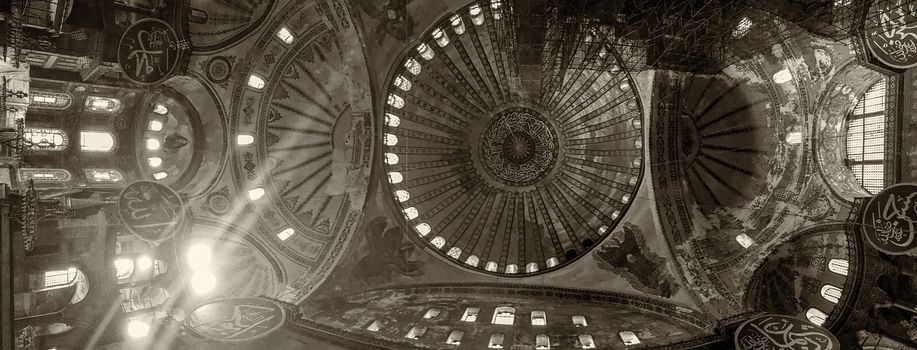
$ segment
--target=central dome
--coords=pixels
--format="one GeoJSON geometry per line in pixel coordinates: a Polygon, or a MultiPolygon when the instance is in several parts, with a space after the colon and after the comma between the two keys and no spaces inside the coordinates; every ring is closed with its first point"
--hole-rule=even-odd
{"type": "Polygon", "coordinates": [[[562,52],[552,42],[539,49],[519,42],[512,27],[511,12],[498,1],[485,6],[476,2],[447,15],[435,25],[395,63],[386,89],[382,141],[384,166],[393,200],[418,243],[458,266],[490,274],[522,276],[554,270],[579,258],[615,229],[639,186],[643,163],[642,111],[630,76],[611,44],[597,32],[583,33],[588,44],[578,46],[567,64],[558,64],[548,54],[562,52]],[[543,50],[543,59],[537,61],[520,51],[543,50]]]}
{"type": "Polygon", "coordinates": [[[491,119],[488,126],[481,135],[479,142],[480,146],[481,160],[491,176],[497,181],[505,185],[521,187],[530,185],[545,177],[554,166],[557,157],[558,145],[558,139],[553,127],[548,121],[536,111],[526,108],[517,107],[504,110],[491,119]]]}

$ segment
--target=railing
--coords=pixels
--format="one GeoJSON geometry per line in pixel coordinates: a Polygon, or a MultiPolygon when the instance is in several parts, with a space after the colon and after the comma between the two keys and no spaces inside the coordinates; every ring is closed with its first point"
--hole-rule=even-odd
{"type": "Polygon", "coordinates": [[[22,61],[24,61],[22,53],[23,36],[22,23],[22,12],[27,6],[25,0],[13,0],[11,6],[11,12],[4,17],[3,25],[0,29],[0,46],[2,46],[2,59],[12,64],[14,68],[19,68],[22,61]]]}

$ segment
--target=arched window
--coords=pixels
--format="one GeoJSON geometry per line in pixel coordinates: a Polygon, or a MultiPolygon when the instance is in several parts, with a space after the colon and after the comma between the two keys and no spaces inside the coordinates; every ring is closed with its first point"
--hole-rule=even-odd
{"type": "Polygon", "coordinates": [[[516,274],[518,271],[518,265],[514,264],[507,264],[505,268],[505,273],[508,274],[516,274]]]}
{"type": "Polygon", "coordinates": [[[399,109],[404,107],[405,103],[404,99],[397,95],[393,94],[389,94],[387,99],[387,103],[391,106],[399,109]]]}
{"type": "Polygon", "coordinates": [[[160,115],[165,115],[169,113],[168,108],[161,104],[156,103],[154,107],[153,112],[160,115]]]}
{"type": "Polygon", "coordinates": [[[289,29],[285,27],[281,27],[277,32],[276,35],[281,41],[287,44],[291,44],[294,40],[294,37],[292,33],[289,29]]]}
{"type": "Polygon", "coordinates": [[[736,27],[733,31],[732,35],[736,38],[740,38],[745,36],[750,30],[753,24],[751,20],[744,16],[739,22],[736,27]]]}
{"type": "Polygon", "coordinates": [[[477,267],[479,263],[479,258],[475,255],[471,255],[466,259],[465,263],[470,266],[475,267],[477,267]]]}
{"type": "Polygon", "coordinates": [[[441,310],[437,308],[431,308],[427,310],[423,316],[424,319],[432,319],[437,317],[441,314],[441,310]]]}
{"type": "Polygon", "coordinates": [[[460,345],[462,339],[464,335],[464,332],[460,330],[453,330],[453,332],[452,330],[447,338],[446,343],[446,344],[453,345],[460,345]]]}
{"type": "Polygon", "coordinates": [[[886,100],[886,81],[883,79],[870,87],[857,104],[847,119],[846,139],[846,165],[850,168],[861,185],[869,192],[875,194],[879,192],[885,187],[884,176],[885,122],[886,100]]]}
{"type": "Polygon", "coordinates": [[[385,123],[390,127],[398,127],[400,124],[400,118],[390,113],[386,113],[385,116],[385,123]]]}
{"type": "Polygon", "coordinates": [[[115,144],[114,137],[111,133],[102,131],[80,131],[80,142],[82,151],[91,152],[108,152],[113,149],[115,144]]]}
{"type": "Polygon", "coordinates": [[[492,272],[496,272],[498,268],[498,264],[494,261],[488,261],[485,266],[485,270],[488,271],[492,272]]]}
{"type": "Polygon", "coordinates": [[[535,349],[538,350],[546,350],[550,349],[550,339],[548,335],[544,334],[538,334],[537,336],[536,334],[535,345],[535,349]]]}
{"type": "Polygon", "coordinates": [[[820,292],[821,296],[830,302],[836,304],[839,300],[843,291],[838,287],[830,284],[826,284],[821,287],[820,292]]]}
{"type": "Polygon", "coordinates": [[[411,74],[415,75],[415,76],[420,74],[422,70],[420,63],[413,59],[408,59],[405,63],[405,67],[411,74]]]}
{"type": "MultiPolygon", "coordinates": [[[[404,209],[403,212],[405,216],[408,220],[412,220],[418,217],[419,213],[417,209],[414,207],[411,207],[404,209]]],[[[445,243],[444,241],[443,244],[445,243]]]]}
{"type": "Polygon", "coordinates": [[[456,14],[453,14],[450,19],[452,28],[457,35],[462,35],[465,31],[465,27],[463,22],[460,16],[456,14]]]}
{"type": "Polygon", "coordinates": [[[255,74],[251,74],[248,78],[247,85],[252,88],[260,90],[261,89],[265,86],[265,82],[263,78],[255,74]]]}
{"type": "Polygon", "coordinates": [[[405,338],[414,339],[418,339],[422,337],[426,332],[427,328],[423,326],[415,326],[410,329],[410,330],[405,336],[405,338]]]}
{"type": "Polygon", "coordinates": [[[430,225],[426,223],[421,223],[417,225],[416,224],[415,228],[420,236],[424,236],[428,235],[431,231],[432,229],[430,225]]]}
{"type": "Polygon", "coordinates": [[[133,274],[134,270],[134,263],[133,259],[129,258],[120,258],[115,260],[114,260],[113,264],[115,268],[116,276],[117,280],[130,278],[133,274]]]}
{"type": "Polygon", "coordinates": [[[410,194],[408,191],[404,190],[395,190],[395,195],[399,202],[405,202],[409,200],[410,198],[410,194]]]}
{"type": "Polygon", "coordinates": [[[457,247],[452,247],[447,253],[447,255],[455,259],[458,259],[461,255],[461,249],[457,247]]]}
{"type": "Polygon", "coordinates": [[[538,264],[534,262],[531,262],[526,265],[525,270],[528,273],[533,273],[538,271],[539,269],[538,264]]]}
{"type": "Polygon", "coordinates": [[[404,91],[408,91],[412,89],[412,84],[408,79],[403,76],[400,75],[395,79],[394,84],[395,86],[404,91]]]}
{"type": "Polygon", "coordinates": [[[67,269],[46,271],[44,274],[44,283],[41,290],[49,290],[63,288],[73,285],[76,281],[78,273],[78,269],[72,267],[67,269]]]}
{"type": "Polygon", "coordinates": [[[619,332],[619,334],[620,339],[621,338],[625,345],[633,345],[640,344],[641,342],[637,336],[633,331],[623,331],[619,332]]]}
{"type": "Polygon", "coordinates": [[[435,57],[435,53],[432,48],[428,47],[430,46],[424,43],[421,43],[416,49],[421,56],[424,60],[431,60],[435,57]]]}
{"type": "Polygon", "coordinates": [[[388,173],[389,181],[390,183],[394,184],[398,184],[402,182],[403,180],[403,175],[399,172],[390,172],[388,173]]]}
{"type": "Polygon", "coordinates": [[[484,16],[483,11],[479,4],[473,4],[469,9],[469,13],[472,19],[472,23],[476,26],[481,26],[484,22],[484,16]]]}
{"type": "Polygon", "coordinates": [[[72,99],[68,94],[45,91],[37,91],[33,90],[28,94],[31,100],[30,107],[38,108],[57,109],[65,109],[71,105],[72,99]]]}
{"type": "Polygon", "coordinates": [[[85,169],[84,173],[88,181],[92,183],[114,183],[121,182],[124,178],[122,173],[120,171],[113,169],[85,169]]]}
{"type": "Polygon", "coordinates": [[[828,315],[821,310],[814,307],[810,307],[806,312],[806,318],[814,324],[821,326],[827,319],[828,315]]]}
{"type": "Polygon", "coordinates": [[[490,337],[488,345],[488,348],[493,349],[502,349],[504,340],[505,337],[503,333],[495,333],[490,336],[490,337]]]}
{"type": "Polygon", "coordinates": [[[60,151],[65,150],[68,146],[69,140],[66,133],[62,129],[40,128],[26,128],[24,131],[24,137],[28,144],[29,150],[52,151],[60,151]]]}
{"type": "Polygon", "coordinates": [[[385,153],[385,163],[389,165],[395,165],[399,163],[399,158],[396,154],[392,153],[385,153]]]}
{"type": "Polygon", "coordinates": [[[559,259],[555,257],[551,257],[546,260],[546,266],[549,268],[556,266],[559,264],[559,259]]]}
{"type": "Polygon", "coordinates": [[[545,326],[547,325],[546,318],[546,313],[543,311],[532,311],[531,316],[531,324],[534,326],[545,326]]]}
{"type": "Polygon", "coordinates": [[[432,33],[432,35],[434,39],[440,47],[444,47],[448,45],[449,43],[449,39],[447,35],[443,29],[439,28],[436,28],[432,33]]]}
{"type": "Polygon", "coordinates": [[[383,141],[386,146],[394,146],[398,144],[398,138],[395,134],[385,133],[383,137],[383,141]]]}
{"type": "Polygon", "coordinates": [[[477,317],[480,310],[479,308],[474,307],[470,307],[465,309],[465,311],[461,319],[461,321],[466,322],[475,322],[477,317]]]}
{"type": "Polygon", "coordinates": [[[492,320],[492,324],[505,325],[514,325],[514,319],[515,309],[512,307],[505,307],[497,307],[494,312],[492,320]]]}
{"type": "Polygon", "coordinates": [[[583,349],[592,349],[596,348],[596,346],[593,337],[589,334],[580,334],[579,336],[578,334],[578,339],[579,347],[583,349]]]}
{"type": "Polygon", "coordinates": [[[118,111],[121,107],[122,103],[119,99],[115,98],[108,97],[94,96],[90,96],[86,98],[85,108],[88,110],[94,112],[110,113],[118,111]]]}
{"type": "Polygon", "coordinates": [[[828,267],[829,271],[836,273],[840,275],[847,276],[848,272],[848,261],[844,259],[831,259],[828,263],[828,267]]]}
{"type": "Polygon", "coordinates": [[[588,325],[585,317],[580,315],[576,316],[572,316],[572,323],[577,327],[584,327],[588,325]]]}
{"type": "Polygon", "coordinates": [[[441,236],[436,236],[431,240],[431,244],[435,246],[438,249],[442,249],[447,241],[441,236]]]}
{"type": "Polygon", "coordinates": [[[28,168],[19,168],[19,178],[22,180],[32,180],[38,183],[53,183],[66,182],[71,180],[71,176],[70,172],[64,169],[28,168]]]}

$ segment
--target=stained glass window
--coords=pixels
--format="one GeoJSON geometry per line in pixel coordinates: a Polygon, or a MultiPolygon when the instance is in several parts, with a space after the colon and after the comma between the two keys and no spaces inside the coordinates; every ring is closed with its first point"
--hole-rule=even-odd
{"type": "Polygon", "coordinates": [[[885,113],[886,109],[886,81],[883,79],[871,87],[858,102],[847,120],[846,143],[847,164],[853,172],[855,177],[866,190],[874,194],[878,193],[885,187],[884,178],[885,113]]]}

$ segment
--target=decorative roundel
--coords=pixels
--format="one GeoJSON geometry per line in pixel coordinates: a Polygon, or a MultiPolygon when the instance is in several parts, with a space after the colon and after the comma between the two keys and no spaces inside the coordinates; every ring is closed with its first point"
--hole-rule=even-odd
{"type": "Polygon", "coordinates": [[[386,90],[381,140],[389,189],[414,238],[445,259],[470,269],[492,274],[523,276],[555,269],[577,259],[613,231],[640,184],[643,162],[642,113],[632,80],[614,49],[595,34],[591,44],[578,48],[573,64],[542,66],[516,60],[521,56],[506,19],[505,1],[470,4],[440,21],[396,64],[386,90]],[[538,84],[520,79],[538,73],[538,84]]]}
{"type": "Polygon", "coordinates": [[[230,74],[232,70],[232,65],[229,59],[223,56],[215,56],[207,62],[206,73],[207,77],[216,84],[220,84],[226,82],[230,78],[230,74]]]}

